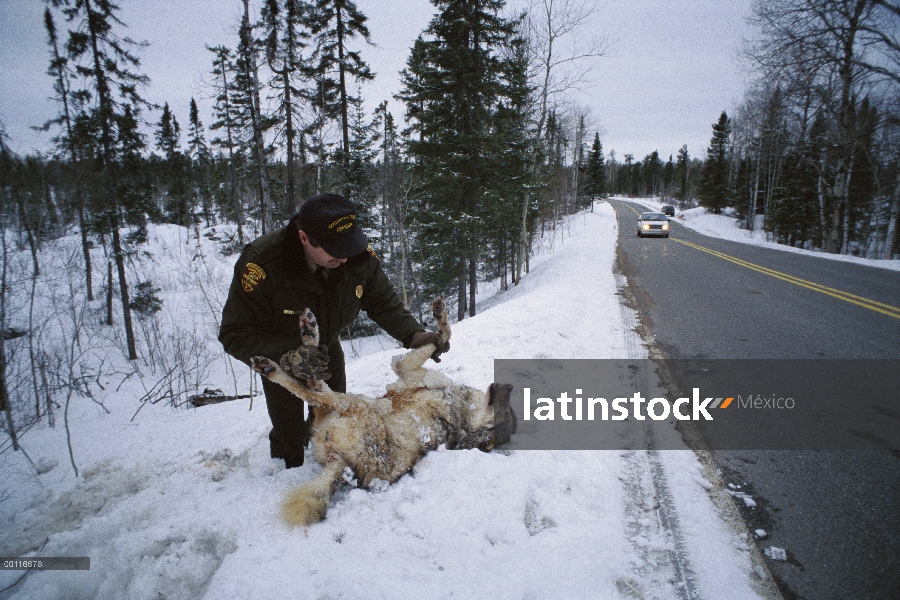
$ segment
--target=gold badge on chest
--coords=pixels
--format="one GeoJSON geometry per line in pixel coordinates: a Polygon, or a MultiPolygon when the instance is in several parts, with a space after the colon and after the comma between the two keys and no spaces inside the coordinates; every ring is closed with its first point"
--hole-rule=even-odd
{"type": "Polygon", "coordinates": [[[361,285],[357,285],[355,289],[355,294],[358,299],[362,297],[363,293],[363,286],[361,285]]]}

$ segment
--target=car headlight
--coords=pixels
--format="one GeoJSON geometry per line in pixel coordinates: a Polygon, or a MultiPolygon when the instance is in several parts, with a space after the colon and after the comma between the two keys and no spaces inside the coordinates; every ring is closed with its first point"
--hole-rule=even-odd
{"type": "Polygon", "coordinates": [[[669,225],[668,223],[664,223],[662,226],[663,231],[664,230],[668,230],[669,229],[669,225]]]}
{"type": "Polygon", "coordinates": [[[643,224],[642,223],[641,228],[645,230],[649,230],[650,228],[649,224],[643,224]]]}

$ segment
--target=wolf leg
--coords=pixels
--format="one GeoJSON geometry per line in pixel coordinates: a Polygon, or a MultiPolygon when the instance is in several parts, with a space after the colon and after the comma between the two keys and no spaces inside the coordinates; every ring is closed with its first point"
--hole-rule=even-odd
{"type": "MultiPolygon", "coordinates": [[[[413,382],[424,376],[424,370],[420,371],[425,363],[436,350],[435,344],[429,344],[420,348],[415,349],[404,355],[392,359],[392,369],[403,382],[413,382]]],[[[438,324],[438,330],[442,344],[446,344],[450,339],[451,333],[446,307],[443,298],[439,296],[431,302],[431,311],[438,324]]]]}
{"type": "Polygon", "coordinates": [[[324,519],[331,496],[337,484],[346,465],[343,461],[334,461],[326,465],[320,475],[289,494],[283,503],[282,510],[283,517],[289,526],[307,526],[320,521],[324,519]]]}
{"type": "Polygon", "coordinates": [[[447,316],[446,306],[442,297],[440,296],[433,300],[430,307],[433,315],[437,322],[442,343],[448,342],[451,336],[451,332],[447,316]]]}
{"type": "Polygon", "coordinates": [[[271,381],[283,387],[300,399],[313,406],[321,406],[342,413],[355,406],[357,402],[355,397],[330,390],[323,384],[324,391],[319,391],[309,388],[300,381],[289,375],[275,362],[265,357],[257,356],[250,359],[250,367],[271,381]]]}

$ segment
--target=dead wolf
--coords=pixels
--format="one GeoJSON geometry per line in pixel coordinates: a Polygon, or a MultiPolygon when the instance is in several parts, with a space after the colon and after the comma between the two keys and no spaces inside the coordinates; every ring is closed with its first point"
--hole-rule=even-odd
{"type": "MultiPolygon", "coordinates": [[[[448,448],[490,450],[507,442],[515,431],[516,417],[509,403],[512,385],[492,383],[485,392],[455,383],[441,373],[422,367],[436,348],[430,344],[392,358],[392,369],[399,379],[388,386],[384,396],[377,398],[331,391],[323,382],[304,383],[290,376],[273,361],[264,357],[253,357],[250,364],[255,370],[308,403],[316,415],[311,438],[316,459],[323,467],[321,474],[289,495],[283,505],[284,519],[292,526],[312,524],[324,518],[331,495],[340,480],[354,481],[364,489],[377,489],[395,481],[410,470],[425,454],[443,444],[448,448]]],[[[304,345],[318,345],[318,330],[313,313],[307,308],[300,318],[301,337],[304,345]]],[[[450,329],[443,299],[438,297],[430,307],[438,323],[442,344],[450,339],[450,329]]]]}

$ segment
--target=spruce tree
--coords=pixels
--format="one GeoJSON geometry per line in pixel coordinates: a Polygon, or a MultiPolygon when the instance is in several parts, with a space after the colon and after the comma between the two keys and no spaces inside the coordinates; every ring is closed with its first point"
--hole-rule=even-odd
{"type": "Polygon", "coordinates": [[[380,138],[378,127],[378,119],[372,120],[368,119],[360,97],[351,98],[350,113],[350,151],[347,157],[345,192],[358,206],[360,225],[375,235],[378,231],[374,219],[376,200],[376,189],[374,159],[378,153],[376,145],[380,138]]]}
{"type": "Polygon", "coordinates": [[[731,130],[731,121],[723,110],[717,123],[712,125],[713,133],[707,153],[707,159],[702,169],[698,189],[698,198],[701,205],[718,215],[721,210],[730,204],[729,180],[730,164],[728,158],[728,141],[731,130]]]}
{"type": "Polygon", "coordinates": [[[276,92],[277,106],[276,112],[278,129],[284,133],[286,162],[286,186],[283,207],[292,212],[298,208],[295,190],[294,163],[295,140],[299,131],[297,116],[302,93],[298,87],[298,79],[306,68],[301,51],[306,47],[309,35],[304,19],[309,9],[307,4],[298,0],[266,0],[262,12],[262,16],[265,29],[265,45],[267,62],[274,75],[269,84],[271,89],[276,92]]]}
{"type": "Polygon", "coordinates": [[[447,291],[455,285],[458,294],[457,309],[458,318],[464,318],[467,286],[469,293],[468,309],[470,316],[475,314],[475,296],[479,258],[479,238],[485,227],[485,201],[496,184],[497,170],[491,159],[491,125],[498,104],[507,92],[504,79],[508,64],[498,52],[508,46],[515,33],[513,24],[497,15],[505,3],[500,0],[431,0],[439,11],[424,34],[416,40],[402,76],[403,88],[398,98],[406,102],[413,136],[408,143],[408,150],[416,161],[421,179],[417,192],[419,200],[416,210],[417,229],[424,254],[424,278],[432,291],[447,291]]]}
{"type": "Polygon", "coordinates": [[[237,171],[239,154],[242,147],[239,137],[241,126],[241,111],[234,98],[235,92],[234,81],[236,68],[232,52],[226,46],[206,47],[214,54],[213,65],[213,86],[217,93],[215,100],[214,111],[215,120],[210,126],[211,131],[223,130],[225,135],[212,139],[211,143],[227,154],[227,165],[229,180],[229,192],[230,208],[224,212],[236,222],[239,248],[243,248],[245,242],[243,230],[244,211],[240,196],[237,171]]]}
{"type": "Polygon", "coordinates": [[[675,174],[675,165],[671,153],[670,156],[663,168],[663,186],[664,192],[667,198],[672,196],[673,192],[673,186],[675,174]]]}
{"type": "Polygon", "coordinates": [[[602,144],[599,138],[599,133],[595,131],[595,136],[588,159],[586,168],[584,193],[589,196],[594,197],[599,196],[605,192],[605,185],[606,179],[604,159],[602,144]]]}
{"type": "Polygon", "coordinates": [[[258,59],[260,52],[260,45],[254,37],[254,26],[249,17],[249,0],[242,0],[244,9],[239,30],[240,39],[235,62],[235,75],[232,79],[233,91],[231,97],[231,102],[241,118],[243,125],[251,134],[247,139],[233,138],[241,143],[242,154],[246,154],[258,194],[258,214],[263,234],[272,228],[272,205],[270,195],[270,179],[268,171],[268,162],[271,149],[267,144],[265,138],[266,133],[275,123],[275,119],[268,118],[263,114],[260,93],[261,86],[258,74],[258,59]]]}
{"type": "Polygon", "coordinates": [[[210,152],[205,138],[203,124],[200,119],[197,104],[192,96],[189,109],[188,151],[187,155],[190,166],[192,187],[195,200],[199,201],[202,208],[207,227],[211,226],[212,209],[209,185],[209,172],[211,160],[210,152]]]}
{"type": "MultiPolygon", "coordinates": [[[[315,70],[321,77],[329,77],[329,73],[337,71],[338,81],[329,80],[329,87],[336,88],[336,105],[322,107],[323,112],[330,115],[335,114],[339,115],[342,137],[342,164],[347,168],[349,161],[351,130],[350,108],[354,101],[360,99],[351,97],[348,93],[348,75],[358,81],[374,79],[374,75],[357,51],[350,50],[347,45],[348,40],[358,36],[371,43],[369,31],[366,25],[367,18],[357,7],[353,0],[313,0],[308,12],[306,22],[316,41],[316,49],[314,54],[315,70]]],[[[322,95],[321,102],[329,103],[330,96],[322,95]]]]}
{"type": "Polygon", "coordinates": [[[137,360],[123,250],[119,232],[123,217],[118,199],[120,157],[117,145],[117,122],[125,113],[125,106],[135,118],[141,109],[150,105],[139,95],[139,88],[149,83],[149,79],[133,70],[140,66],[140,60],[129,50],[139,44],[113,31],[114,25],[124,25],[116,15],[118,7],[107,0],[52,0],[54,6],[60,7],[68,22],[73,25],[66,46],[69,60],[88,87],[82,90],[81,97],[90,98],[92,103],[88,111],[97,147],[98,186],[96,190],[99,202],[107,208],[103,211],[107,230],[112,232],[114,253],[118,274],[129,360],[137,360]]]}
{"type": "Polygon", "coordinates": [[[93,300],[92,266],[85,214],[85,203],[80,183],[79,154],[77,150],[78,142],[76,138],[75,120],[82,111],[85,98],[72,93],[71,86],[72,73],[65,54],[61,54],[53,15],[49,7],[45,9],[44,20],[48,36],[48,42],[51,52],[51,60],[47,73],[54,79],[55,100],[61,104],[61,112],[57,117],[45,123],[41,129],[46,130],[53,126],[58,126],[62,131],[53,140],[62,156],[68,160],[68,165],[71,170],[73,187],[73,204],[78,215],[82,252],[85,268],[86,297],[89,302],[93,300]]]}
{"type": "Polygon", "coordinates": [[[172,113],[166,102],[155,132],[156,148],[163,153],[163,180],[165,187],[166,198],[165,209],[168,221],[183,226],[188,226],[192,224],[191,208],[188,197],[186,179],[187,175],[185,158],[179,148],[181,129],[176,117],[172,113]]]}
{"type": "Polygon", "coordinates": [[[675,196],[679,201],[684,202],[688,200],[690,194],[689,189],[690,159],[686,143],[678,152],[675,168],[676,176],[676,191],[675,196]]]}

